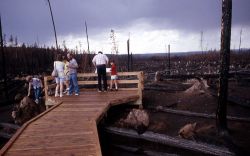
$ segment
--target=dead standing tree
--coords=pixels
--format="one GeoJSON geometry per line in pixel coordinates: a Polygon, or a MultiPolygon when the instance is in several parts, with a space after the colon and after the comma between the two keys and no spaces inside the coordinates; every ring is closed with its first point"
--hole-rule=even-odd
{"type": "Polygon", "coordinates": [[[2,71],[4,82],[4,89],[6,100],[8,100],[8,94],[7,85],[6,70],[5,55],[3,41],[2,30],[1,15],[0,16],[0,35],[1,47],[2,59],[2,63],[3,73],[2,71]]]}
{"type": "Polygon", "coordinates": [[[57,36],[56,31],[55,24],[52,11],[51,7],[50,0],[48,0],[49,7],[52,21],[53,25],[54,34],[56,43],[56,49],[58,53],[59,46],[58,48],[57,36]]]}
{"type": "Polygon", "coordinates": [[[89,68],[91,68],[91,64],[90,51],[89,45],[88,32],[87,23],[85,20],[85,29],[87,41],[88,50],[85,58],[85,69],[88,64],[89,68]]]}
{"type": "Polygon", "coordinates": [[[168,46],[168,72],[169,76],[171,74],[170,70],[171,72],[170,65],[170,43],[168,46]]]}
{"type": "Polygon", "coordinates": [[[227,108],[228,88],[228,77],[230,58],[230,50],[231,30],[232,9],[232,0],[223,0],[222,3],[222,13],[221,34],[221,44],[220,65],[220,69],[219,86],[218,95],[219,93],[218,101],[218,105],[216,115],[216,121],[219,132],[222,134],[227,131],[227,117],[226,119],[227,113],[227,108]]]}
{"type": "Polygon", "coordinates": [[[129,72],[130,71],[129,67],[130,59],[130,42],[129,44],[130,39],[128,39],[127,42],[127,54],[128,52],[127,57],[128,57],[127,60],[127,71],[129,72]]]}

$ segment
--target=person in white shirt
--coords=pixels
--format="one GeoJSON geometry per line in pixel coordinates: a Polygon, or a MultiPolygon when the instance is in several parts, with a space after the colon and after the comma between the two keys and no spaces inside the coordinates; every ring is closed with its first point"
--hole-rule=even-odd
{"type": "Polygon", "coordinates": [[[56,78],[55,76],[56,84],[57,84],[55,92],[55,97],[59,97],[58,96],[62,97],[63,95],[63,89],[64,81],[65,77],[64,70],[65,65],[63,61],[62,63],[62,55],[60,54],[58,54],[56,60],[55,62],[54,60],[54,70],[56,70],[58,74],[56,78]],[[58,91],[60,91],[60,96],[58,92],[58,91]]]}
{"type": "Polygon", "coordinates": [[[67,56],[69,60],[69,63],[67,67],[69,68],[69,90],[68,95],[72,95],[73,91],[73,89],[74,89],[76,97],[77,96],[79,95],[79,90],[77,76],[77,71],[78,65],[76,60],[74,59],[72,54],[68,53],[67,56]]]}
{"type": "Polygon", "coordinates": [[[108,65],[109,60],[107,56],[100,51],[99,51],[97,55],[95,55],[92,61],[92,62],[97,69],[98,79],[98,92],[101,92],[102,90],[101,80],[103,80],[103,84],[104,92],[108,91],[107,90],[107,85],[106,68],[107,63],[108,65]]]}

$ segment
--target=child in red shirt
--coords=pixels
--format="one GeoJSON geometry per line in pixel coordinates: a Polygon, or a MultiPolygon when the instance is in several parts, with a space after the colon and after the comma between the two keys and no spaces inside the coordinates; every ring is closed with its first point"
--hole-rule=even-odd
{"type": "Polygon", "coordinates": [[[118,86],[117,82],[118,76],[117,75],[116,66],[114,62],[115,61],[110,61],[111,69],[111,78],[110,89],[112,92],[113,82],[115,85],[115,90],[118,91],[118,86]]]}

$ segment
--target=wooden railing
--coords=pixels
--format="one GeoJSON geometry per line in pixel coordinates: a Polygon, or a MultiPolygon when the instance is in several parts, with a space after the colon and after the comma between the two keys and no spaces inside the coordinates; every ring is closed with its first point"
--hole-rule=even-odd
{"type": "MultiPolygon", "coordinates": [[[[139,94],[139,99],[132,104],[141,105],[142,103],[142,94],[144,87],[144,76],[143,72],[139,71],[141,72],[121,72],[117,73],[118,77],[118,82],[119,90],[132,90],[137,91],[138,96],[139,94]]],[[[98,83],[97,78],[97,74],[95,73],[78,73],[77,78],[78,76],[78,84],[82,91],[82,89],[91,90],[96,89],[97,91],[97,85],[98,83]]],[[[51,76],[44,77],[45,94],[46,102],[45,101],[46,107],[47,107],[54,104],[51,104],[51,102],[49,102],[49,97],[53,97],[56,85],[56,84],[53,77],[51,76]]],[[[108,82],[108,87],[110,83],[110,78],[109,74],[107,74],[108,82]]]]}

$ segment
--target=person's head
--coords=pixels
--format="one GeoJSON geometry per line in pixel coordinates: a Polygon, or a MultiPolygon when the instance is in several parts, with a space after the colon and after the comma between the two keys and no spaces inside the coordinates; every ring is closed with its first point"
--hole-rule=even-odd
{"type": "Polygon", "coordinates": [[[32,76],[28,75],[30,76],[28,76],[25,78],[27,82],[30,82],[32,80],[32,76]]]}
{"type": "Polygon", "coordinates": [[[113,59],[112,61],[111,59],[110,64],[111,65],[115,64],[113,59]]]}
{"type": "Polygon", "coordinates": [[[65,55],[62,55],[62,60],[66,60],[66,59],[65,55]]]}
{"type": "Polygon", "coordinates": [[[99,51],[98,54],[103,54],[103,52],[101,51],[99,51]]]}
{"type": "Polygon", "coordinates": [[[62,61],[62,55],[61,54],[57,54],[56,59],[56,61],[62,61]]]}
{"type": "Polygon", "coordinates": [[[67,56],[67,57],[70,61],[73,57],[71,53],[68,53],[67,56]]]}

